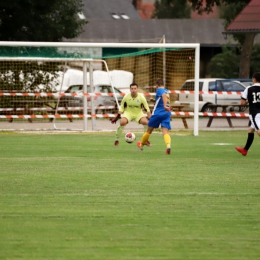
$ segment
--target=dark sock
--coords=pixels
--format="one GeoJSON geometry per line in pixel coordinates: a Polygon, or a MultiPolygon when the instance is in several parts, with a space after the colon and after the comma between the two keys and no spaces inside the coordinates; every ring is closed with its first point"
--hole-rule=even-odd
{"type": "Polygon", "coordinates": [[[249,150],[250,146],[252,145],[254,138],[254,133],[248,133],[248,136],[246,144],[244,148],[245,150],[249,150]]]}

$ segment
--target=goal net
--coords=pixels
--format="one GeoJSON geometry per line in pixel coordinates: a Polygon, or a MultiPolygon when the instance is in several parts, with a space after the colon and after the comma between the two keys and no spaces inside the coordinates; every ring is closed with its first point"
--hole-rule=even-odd
{"type": "MultiPolygon", "coordinates": [[[[42,123],[42,128],[66,129],[71,130],[109,130],[109,123],[104,128],[100,127],[100,122],[105,123],[115,115],[123,95],[129,92],[129,87],[132,82],[137,82],[140,91],[145,95],[148,101],[155,92],[154,82],[159,78],[164,79],[166,87],[171,91],[171,100],[173,104],[178,91],[185,80],[198,77],[199,65],[199,44],[129,44],[45,43],[1,42],[0,47],[0,120],[5,129],[13,128],[11,122],[21,124],[23,129],[32,129],[32,123],[42,123]]],[[[173,113],[176,117],[180,116],[180,113],[173,113]]],[[[194,134],[197,135],[197,131],[194,127],[194,134]]]]}

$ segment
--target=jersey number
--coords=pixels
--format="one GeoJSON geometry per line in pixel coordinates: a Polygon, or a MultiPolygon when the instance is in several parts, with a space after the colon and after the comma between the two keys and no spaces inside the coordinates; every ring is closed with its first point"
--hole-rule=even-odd
{"type": "Polygon", "coordinates": [[[252,103],[255,103],[260,102],[260,92],[256,92],[258,93],[252,93],[253,95],[253,99],[252,103]]]}

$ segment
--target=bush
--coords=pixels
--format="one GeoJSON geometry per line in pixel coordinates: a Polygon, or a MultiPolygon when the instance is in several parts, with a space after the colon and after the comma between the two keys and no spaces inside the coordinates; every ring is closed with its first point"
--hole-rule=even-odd
{"type": "Polygon", "coordinates": [[[260,72],[260,43],[256,44],[255,44],[252,51],[251,58],[251,63],[250,70],[252,74],[255,72],[260,72]]]}
{"type": "Polygon", "coordinates": [[[239,74],[239,68],[240,56],[236,54],[235,50],[230,48],[226,46],[222,48],[222,53],[220,53],[214,56],[211,60],[207,67],[207,72],[212,76],[210,77],[219,78],[217,77],[224,78],[238,78],[239,74]]]}

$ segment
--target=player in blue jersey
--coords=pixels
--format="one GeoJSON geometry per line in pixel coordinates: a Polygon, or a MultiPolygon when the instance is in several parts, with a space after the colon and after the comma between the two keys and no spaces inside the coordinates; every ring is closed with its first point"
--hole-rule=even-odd
{"type": "MultiPolygon", "coordinates": [[[[141,124],[144,126],[144,132],[145,132],[147,128],[148,120],[150,118],[151,114],[149,107],[149,106],[145,97],[143,94],[138,93],[138,86],[135,82],[130,85],[130,93],[126,94],[123,99],[120,106],[117,117],[111,120],[111,123],[115,124],[119,118],[120,120],[120,124],[117,129],[116,134],[116,139],[114,143],[115,147],[119,145],[119,138],[121,135],[124,128],[128,123],[132,121],[136,121],[136,123],[141,124]],[[146,110],[147,116],[144,114],[143,109],[146,110]]],[[[145,145],[150,146],[150,142],[148,140],[145,145]]]]}
{"type": "Polygon", "coordinates": [[[154,110],[153,110],[151,118],[149,119],[147,131],[143,134],[141,141],[138,141],[137,144],[140,150],[143,150],[143,147],[149,139],[149,138],[152,133],[154,128],[159,128],[160,124],[161,126],[162,132],[166,146],[166,154],[170,154],[171,152],[171,138],[169,134],[169,130],[171,130],[170,120],[171,120],[170,94],[170,93],[164,86],[164,82],[162,79],[158,79],[155,84],[156,84],[156,93],[154,110]]]}
{"type": "Polygon", "coordinates": [[[251,125],[248,131],[248,135],[246,145],[243,147],[236,147],[234,148],[244,156],[246,156],[249,149],[253,142],[254,138],[254,133],[256,130],[259,137],[260,135],[260,72],[257,72],[253,74],[253,85],[246,88],[242,94],[241,99],[241,105],[246,105],[248,102],[249,106],[249,116],[251,124],[251,125]]]}

